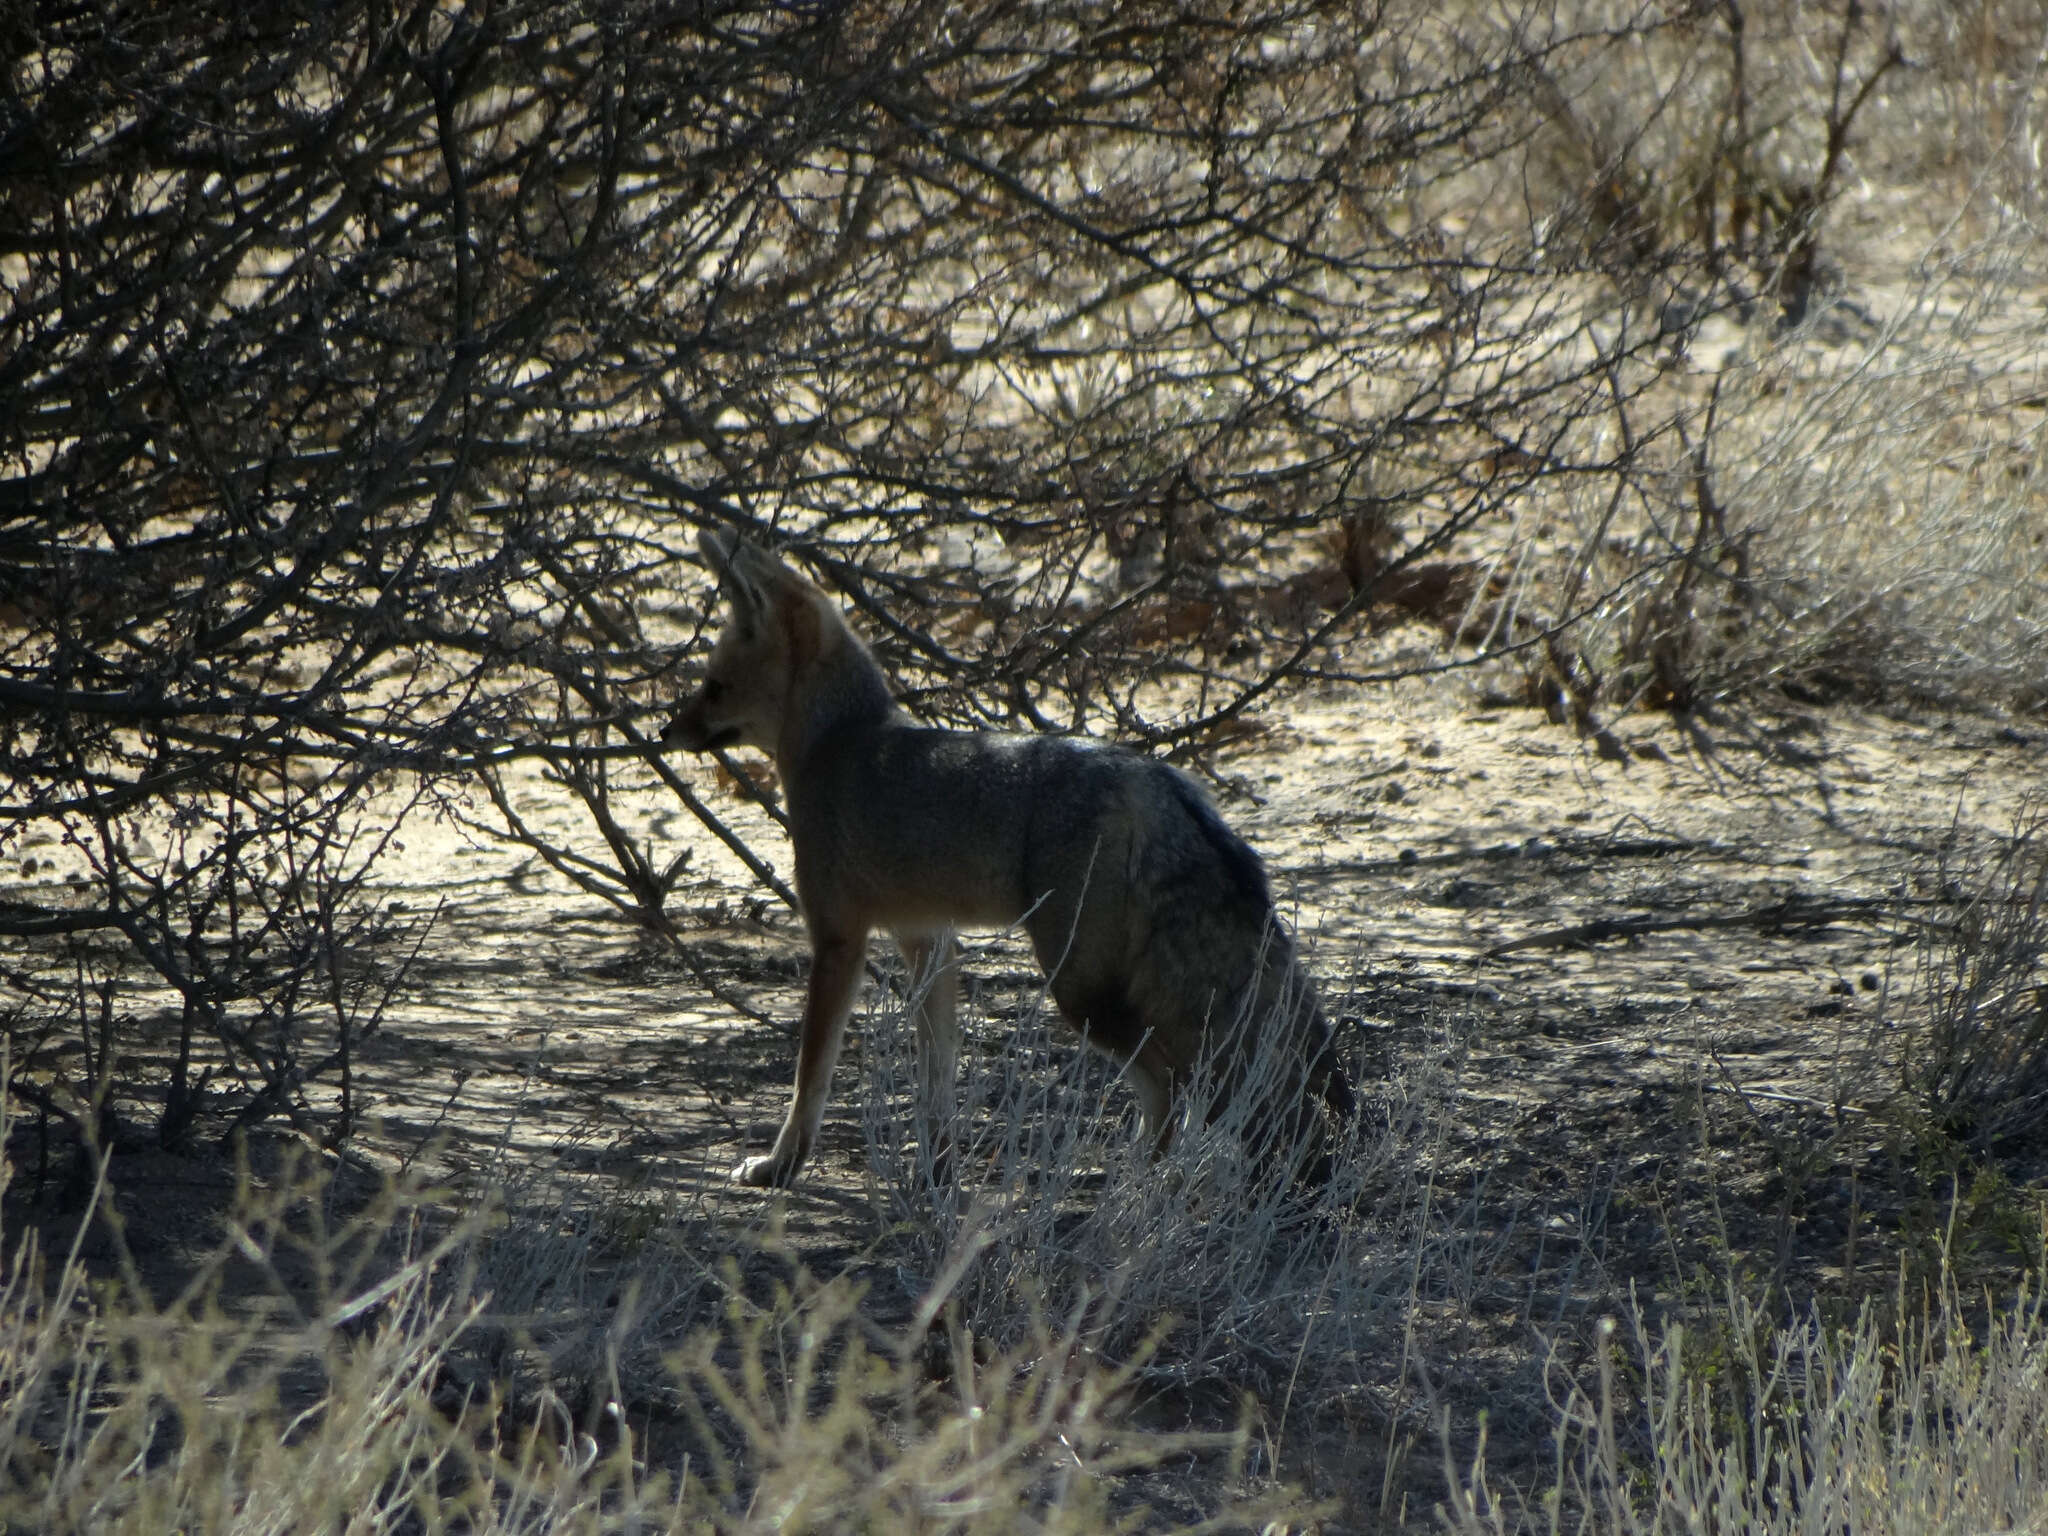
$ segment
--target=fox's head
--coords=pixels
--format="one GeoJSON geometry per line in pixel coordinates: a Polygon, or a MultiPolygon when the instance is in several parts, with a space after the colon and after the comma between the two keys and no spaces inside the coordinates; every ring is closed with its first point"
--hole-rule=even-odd
{"type": "Polygon", "coordinates": [[[712,649],[700,687],[680,708],[661,735],[662,744],[697,752],[741,744],[775,752],[785,721],[807,672],[841,622],[829,600],[811,582],[736,534],[706,530],[699,537],[702,560],[715,573],[731,613],[712,649]]]}

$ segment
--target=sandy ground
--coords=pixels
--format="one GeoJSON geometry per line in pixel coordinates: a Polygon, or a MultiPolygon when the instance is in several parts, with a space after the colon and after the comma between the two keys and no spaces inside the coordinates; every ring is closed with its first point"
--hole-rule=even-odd
{"type": "MultiPolygon", "coordinates": [[[[1425,1501],[1440,1484],[1432,1423],[1445,1405],[1465,1424],[1490,1410],[1497,1458],[1536,1450],[1545,1352],[1582,1350],[1592,1321],[1635,1294],[1654,1311],[1690,1276],[1733,1265],[1777,1278],[1790,1296],[1877,1293],[1892,1279],[1914,1185],[1876,1119],[1872,1045],[1909,986],[1913,947],[1897,913],[1953,823],[2006,830],[2048,761],[2048,743],[1985,719],[1894,720],[1843,709],[1686,726],[1658,716],[1618,722],[1630,759],[1613,762],[1531,710],[1479,707],[1463,689],[1416,686],[1298,695],[1257,733],[1207,763],[1219,805],[1267,859],[1366,1079],[1430,1051],[1452,1064],[1454,1089],[1430,1177],[1470,1251],[1458,1285],[1418,1299],[1416,1330],[1440,1363],[1430,1393],[1394,1358],[1365,1366],[1349,1407],[1301,1427],[1291,1472],[1365,1510],[1398,1484],[1425,1501]],[[1415,1467],[1386,1471],[1388,1446],[1417,1444],[1415,1467]],[[1644,926],[1604,938],[1571,929],[1617,919],[1644,926]]],[[[574,1167],[631,1188],[671,1190],[712,1221],[760,1222],[768,1197],[725,1186],[724,1171],[771,1135],[787,1095],[789,1036],[719,1000],[705,982],[787,1026],[807,967],[799,924],[661,790],[623,799],[625,824],[660,847],[695,846],[673,907],[683,951],[647,937],[524,853],[442,818],[411,823],[388,900],[435,919],[407,987],[357,1060],[364,1153],[385,1164],[426,1157],[456,1181],[486,1165],[574,1167]]],[[[791,1236],[827,1269],[870,1233],[851,1049],[814,1167],[780,1209],[791,1236]]],[[[222,1200],[230,1176],[214,1163],[136,1149],[120,1163],[130,1242],[167,1278],[208,1227],[180,1212],[222,1200]]],[[[575,802],[531,772],[514,803],[553,839],[594,850],[598,841],[575,802]]],[[[988,1030],[1005,994],[1034,981],[1023,949],[1009,945],[977,964],[970,1029],[988,1030]]],[[[786,869],[786,848],[762,815],[693,764],[702,792],[767,858],[786,869]]]]}

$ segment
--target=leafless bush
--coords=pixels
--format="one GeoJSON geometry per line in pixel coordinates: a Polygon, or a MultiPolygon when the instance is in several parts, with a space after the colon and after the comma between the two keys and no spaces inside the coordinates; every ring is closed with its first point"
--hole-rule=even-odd
{"type": "MultiPolygon", "coordinates": [[[[1741,304],[1762,299],[1791,326],[1804,320],[1833,262],[1824,254],[1822,221],[1851,170],[1853,133],[1891,74],[1907,63],[1899,18],[1854,3],[1818,6],[1728,0],[1690,7],[1670,27],[1641,28],[1628,5],[1587,4],[1565,10],[1580,34],[1540,55],[1528,156],[1519,163],[1540,195],[1524,204],[1545,227],[1547,249],[1582,248],[1622,277],[1684,254],[1700,273],[1731,280],[1725,298],[1741,304]]],[[[1678,302],[1691,306],[1712,291],[1701,285],[1678,302]]]]}
{"type": "MultiPolygon", "coordinates": [[[[23,869],[0,932],[34,945],[26,1029],[77,1044],[49,995],[79,963],[117,976],[154,1064],[115,1093],[154,1103],[166,1138],[282,1112],[330,1139],[348,1134],[347,1064],[399,968],[374,873],[418,810],[534,756],[591,812],[588,841],[555,847],[498,794],[496,825],[635,920],[660,930],[687,853],[628,834],[616,796],[657,781],[766,878],[766,866],[678,776],[643,762],[647,722],[698,632],[697,581],[678,554],[713,519],[791,543],[871,632],[912,708],[936,721],[1112,730],[1166,752],[1195,752],[1294,676],[1351,676],[1340,646],[1369,614],[1423,620],[1471,654],[1525,658],[1531,693],[1580,717],[1617,703],[1711,701],[1784,675],[1714,638],[1748,624],[1770,654],[1865,653],[1871,632],[1933,689],[2025,682],[2039,591],[1862,566],[1809,555],[1875,544],[1887,504],[1931,505],[1907,547],[1946,550],[1958,524],[2023,541],[2038,493],[2035,456],[1993,442],[2017,395],[1989,399],[1977,446],[1945,446],[1935,408],[1993,354],[1960,342],[1886,373],[1897,346],[1847,376],[1892,381],[1866,399],[1774,357],[1727,381],[1717,413],[1672,369],[1708,325],[1765,289],[1797,311],[1863,140],[1908,93],[1894,55],[1930,39],[1959,61],[1987,35],[1842,10],[1816,76],[1769,73],[1758,41],[1791,11],[1607,6],[1292,8],[680,5],[653,0],[403,12],[360,1],[230,12],[194,3],[37,12],[8,20],[0,193],[0,462],[9,478],[0,505],[0,848],[23,869]],[[1812,445],[1845,422],[1904,441],[1882,497],[1812,445]],[[336,1004],[337,979],[375,972],[372,989],[336,1004]]],[[[1998,47],[2004,164],[2036,121],[2028,54],[1998,47]]],[[[20,1091],[82,1103],[108,1088],[22,1050],[20,1091]]],[[[1895,322],[1948,325],[1946,300],[1895,322]]]]}
{"type": "Polygon", "coordinates": [[[1515,535],[1488,551],[1467,625],[1496,642],[1527,635],[1518,663],[1529,694],[1585,727],[1601,709],[1707,708],[1775,693],[2037,709],[2044,694],[2039,564],[2025,555],[2041,534],[2043,497],[2038,425],[2040,320],[2029,296],[2043,241],[2032,176],[2012,173],[2038,141],[2041,108],[2039,19],[1988,41],[1997,24],[1945,8],[1730,4],[1695,7],[1679,25],[1604,34],[1580,8],[1581,41],[1544,52],[1527,149],[1479,169],[1512,169],[1516,179],[1482,182],[1481,219],[1532,219],[1546,243],[1607,264],[1617,285],[1644,300],[1627,323],[1670,328],[1669,356],[1615,360],[1607,415],[1582,423],[1612,451],[1612,476],[1568,478],[1521,498],[1515,535]],[[1960,96],[1990,104],[1997,138],[1930,133],[1960,96]],[[1667,285],[1637,281],[1645,256],[1667,285]]]}
{"type": "MultiPolygon", "coordinates": [[[[2014,413],[2039,382],[2039,321],[2012,322],[2035,239],[2017,230],[1962,260],[1930,260],[1892,316],[1841,347],[1801,334],[1723,359],[1703,411],[1665,450],[1645,453],[1615,495],[1576,497],[1569,516],[1578,590],[1601,595],[1569,638],[1579,688],[1620,705],[1709,709],[1774,690],[1808,701],[1838,698],[2037,709],[2048,693],[2043,644],[2048,595],[2031,552],[2041,535],[2045,468],[2038,428],[2014,413]]],[[[1618,405],[1617,430],[1634,430],[1618,405]]]]}
{"type": "Polygon", "coordinates": [[[1654,18],[1530,32],[1464,24],[1420,3],[1357,11],[913,7],[902,12],[563,0],[528,8],[394,13],[368,3],[227,13],[197,4],[36,13],[9,21],[0,352],[11,410],[0,430],[0,748],[13,789],[0,836],[40,872],[0,916],[11,937],[97,936],[142,965],[151,1008],[184,1018],[208,1057],[161,1093],[172,1132],[196,1114],[324,1113],[349,1031],[282,1054],[254,1038],[304,1007],[273,887],[301,878],[334,894],[313,947],[341,955],[377,920],[365,870],[414,796],[538,753],[593,812],[596,845],[559,860],[636,918],[660,926],[678,855],[632,846],[606,814],[608,757],[634,757],[693,615],[673,598],[692,525],[712,518],[788,535],[871,626],[915,707],[933,719],[1114,727],[1166,747],[1195,745],[1319,657],[1353,614],[1386,597],[1442,623],[1455,544],[1531,484],[1609,473],[1572,427],[1600,406],[1611,368],[1662,339],[1600,317],[1628,306],[1599,264],[1531,260],[1528,229],[1463,236],[1441,214],[1461,175],[1498,154],[1529,52],[1631,35],[1654,18]]]}
{"type": "Polygon", "coordinates": [[[156,1138],[165,1146],[185,1146],[208,1094],[233,1105],[222,1126],[231,1132],[278,1113],[306,1128],[304,1089],[312,1081],[332,1084],[332,1111],[320,1129],[340,1141],[357,1123],[353,1058],[381,1026],[435,918],[388,899],[372,883],[373,870],[397,839],[409,797],[392,795],[373,807],[356,784],[293,780],[280,765],[274,777],[253,775],[217,797],[178,796],[171,815],[138,806],[118,815],[103,803],[71,808],[44,824],[31,817],[13,829],[25,846],[47,848],[41,863],[70,866],[74,890],[97,893],[100,906],[15,907],[17,932],[45,941],[10,978],[21,1000],[3,1025],[11,1056],[8,1090],[69,1123],[79,1141],[113,1145],[132,1106],[151,1108],[156,1138]]]}

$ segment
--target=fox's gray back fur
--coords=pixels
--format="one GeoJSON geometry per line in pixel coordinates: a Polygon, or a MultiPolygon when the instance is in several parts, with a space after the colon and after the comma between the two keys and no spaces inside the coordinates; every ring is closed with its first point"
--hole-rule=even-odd
{"type": "Polygon", "coordinates": [[[723,572],[736,624],[714,649],[706,688],[679,713],[669,737],[696,748],[747,739],[774,752],[784,784],[799,895],[816,944],[835,924],[914,935],[1022,922],[1062,1012],[1098,1046],[1129,1063],[1161,1139],[1171,1128],[1162,1110],[1204,1065],[1218,1074],[1211,1113],[1249,1076],[1275,1097],[1259,1120],[1293,1145],[1320,1104],[1348,1116],[1353,1101],[1316,996],[1274,907],[1260,859],[1222,820],[1196,783],[1173,767],[1120,748],[1068,737],[946,731],[915,725],[892,700],[881,670],[823,593],[749,545],[706,538],[706,556],[723,572]],[[779,700],[735,698],[740,675],[778,667],[789,676],[779,700]],[[769,582],[798,583],[767,602],[769,582]]]}

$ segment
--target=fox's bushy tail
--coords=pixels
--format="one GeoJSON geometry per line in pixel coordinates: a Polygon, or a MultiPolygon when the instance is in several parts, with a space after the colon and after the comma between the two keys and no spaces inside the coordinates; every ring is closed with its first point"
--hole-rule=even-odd
{"type": "Polygon", "coordinates": [[[1169,771],[1172,813],[1155,817],[1132,852],[1130,984],[1133,1004],[1151,1038],[1168,1045],[1183,1080],[1202,1069],[1212,1076],[1207,1109],[1212,1120],[1243,1091],[1256,1095],[1246,1120],[1269,1151],[1307,1177],[1318,1164],[1327,1178],[1329,1159],[1311,1154],[1322,1133],[1355,1118],[1358,1104],[1315,987],[1274,907],[1266,874],[1256,854],[1227,826],[1193,783],[1169,771]]]}

